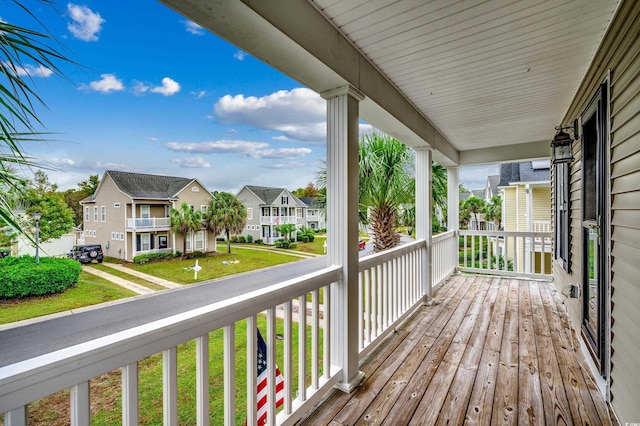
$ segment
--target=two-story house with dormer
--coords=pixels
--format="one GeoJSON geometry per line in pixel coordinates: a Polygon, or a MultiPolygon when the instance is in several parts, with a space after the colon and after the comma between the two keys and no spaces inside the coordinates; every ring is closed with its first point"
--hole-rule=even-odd
{"type": "Polygon", "coordinates": [[[261,239],[268,244],[272,244],[282,236],[275,230],[275,226],[288,223],[294,224],[299,228],[307,226],[306,215],[307,205],[285,188],[279,188],[245,185],[239,192],[237,196],[244,204],[247,210],[247,219],[244,234],[252,236],[253,240],[261,239]]]}
{"type": "Polygon", "coordinates": [[[178,209],[183,202],[195,209],[205,212],[213,195],[197,179],[116,171],[109,170],[105,172],[95,193],[80,202],[84,210],[83,227],[83,235],[85,244],[98,243],[103,244],[104,255],[130,261],[137,255],[154,252],[183,250],[183,238],[186,238],[187,252],[213,250],[215,236],[211,235],[204,229],[185,235],[173,233],[170,228],[170,213],[172,208],[178,209]]]}

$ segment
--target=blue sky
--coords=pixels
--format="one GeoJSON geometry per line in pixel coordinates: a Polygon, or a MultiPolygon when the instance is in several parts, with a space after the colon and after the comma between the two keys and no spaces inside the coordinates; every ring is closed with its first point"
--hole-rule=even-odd
{"type": "MultiPolygon", "coordinates": [[[[17,71],[31,76],[37,92],[47,104],[48,109],[38,108],[39,117],[54,141],[24,144],[23,149],[55,169],[46,171],[52,181],[64,189],[72,188],[92,174],[102,175],[108,169],[197,178],[211,190],[238,191],[244,184],[282,186],[293,190],[315,180],[316,173],[325,157],[325,101],[312,91],[196,25],[155,0],[115,1],[92,1],[57,3],[54,9],[32,0],[23,2],[37,16],[61,45],[58,49],[77,64],[59,64],[68,80],[25,63],[25,70],[17,71]]],[[[487,174],[497,173],[497,166],[460,170],[461,182],[472,189],[483,188],[487,174]]],[[[11,3],[4,2],[0,20],[35,29],[34,21],[11,3]]]]}

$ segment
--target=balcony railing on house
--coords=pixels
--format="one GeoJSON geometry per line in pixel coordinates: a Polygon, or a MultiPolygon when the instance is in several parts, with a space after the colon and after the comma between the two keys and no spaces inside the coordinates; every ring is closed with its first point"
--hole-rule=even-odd
{"type": "Polygon", "coordinates": [[[260,216],[260,223],[264,225],[276,225],[280,224],[293,223],[293,224],[297,223],[298,218],[295,216],[260,216]]]}
{"type": "MultiPolygon", "coordinates": [[[[162,354],[164,424],[174,425],[178,422],[177,399],[177,346],[195,339],[196,376],[197,380],[196,413],[198,424],[209,424],[209,332],[224,329],[223,354],[211,354],[224,360],[224,424],[233,425],[236,420],[235,336],[239,321],[245,321],[247,354],[256,354],[256,329],[258,315],[266,317],[266,340],[268,352],[270,424],[293,424],[314,406],[342,377],[341,368],[332,364],[330,356],[331,328],[323,326],[331,323],[331,285],[340,279],[341,267],[333,266],[275,285],[145,324],[71,347],[0,368],[0,413],[5,412],[5,426],[27,425],[27,404],[63,389],[70,388],[71,425],[90,424],[89,380],[115,369],[122,369],[122,424],[137,424],[139,415],[138,400],[138,362],[156,353],[162,354]],[[276,309],[283,310],[283,372],[285,391],[284,406],[275,418],[275,387],[276,309]],[[305,306],[308,296],[311,300],[310,320],[304,315],[297,315],[298,328],[297,349],[292,334],[293,324],[292,300],[298,300],[298,306],[305,306]],[[298,377],[298,388],[292,388],[294,374],[298,377]],[[298,363],[294,370],[293,354],[297,350],[298,363]],[[311,345],[305,344],[310,335],[311,345]]],[[[383,338],[422,304],[426,284],[427,244],[421,240],[360,259],[358,329],[360,358],[375,348],[383,338]]],[[[248,355],[246,365],[247,424],[256,424],[256,358],[248,355]]]]}
{"type": "Polygon", "coordinates": [[[126,218],[126,228],[129,229],[145,230],[156,229],[168,229],[170,226],[170,218],[167,217],[163,218],[157,218],[126,218]]]}
{"type": "Polygon", "coordinates": [[[519,276],[546,279],[551,279],[551,272],[553,237],[552,232],[516,232],[459,230],[459,270],[465,272],[488,274],[519,276]]]}

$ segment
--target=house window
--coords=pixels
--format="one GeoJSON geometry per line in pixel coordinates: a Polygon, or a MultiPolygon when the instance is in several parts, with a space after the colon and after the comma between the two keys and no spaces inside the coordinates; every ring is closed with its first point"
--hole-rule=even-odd
{"type": "Polygon", "coordinates": [[[92,233],[92,237],[95,238],[96,236],[96,230],[93,230],[92,233]]]}
{"type": "Polygon", "coordinates": [[[141,234],[140,237],[141,247],[141,251],[146,251],[150,250],[150,234],[141,234]]]}
{"type": "Polygon", "coordinates": [[[282,196],[281,199],[281,204],[284,205],[288,205],[288,196],[282,196]]]}
{"type": "Polygon", "coordinates": [[[204,250],[204,231],[198,231],[196,232],[195,233],[195,245],[194,243],[195,250],[204,250]]]}
{"type": "Polygon", "coordinates": [[[111,232],[111,239],[113,240],[117,240],[117,233],[113,232],[111,232]]]}
{"type": "Polygon", "coordinates": [[[192,250],[191,245],[191,232],[190,234],[189,232],[185,234],[185,245],[186,251],[190,251],[192,250]]]}
{"type": "Polygon", "coordinates": [[[115,202],[117,203],[114,203],[114,208],[120,208],[121,204],[119,202],[115,202]]]}
{"type": "Polygon", "coordinates": [[[171,207],[167,205],[165,205],[164,208],[165,212],[165,216],[163,216],[167,218],[170,217],[170,211],[171,207]]]}
{"type": "Polygon", "coordinates": [[[106,206],[101,206],[101,220],[102,222],[106,222],[106,206]]]}
{"type": "Polygon", "coordinates": [[[562,266],[565,271],[570,272],[570,204],[570,166],[566,163],[560,163],[555,165],[555,185],[554,189],[555,205],[555,257],[562,266]]]}
{"type": "Polygon", "coordinates": [[[125,237],[124,239],[124,233],[120,233],[120,240],[123,241],[124,241],[125,237]]]}
{"type": "Polygon", "coordinates": [[[85,221],[87,221],[87,223],[90,219],[90,211],[89,207],[85,207],[85,221]]]}
{"type": "Polygon", "coordinates": [[[193,186],[191,190],[193,192],[198,192],[200,191],[199,187],[195,186],[193,186]]]}
{"type": "Polygon", "coordinates": [[[252,225],[247,225],[247,230],[250,230],[248,231],[252,230],[252,225]]]}
{"type": "Polygon", "coordinates": [[[200,209],[203,214],[206,214],[208,209],[208,206],[206,205],[201,205],[200,209]]]}
{"type": "Polygon", "coordinates": [[[271,211],[269,207],[263,207],[262,210],[262,216],[271,216],[271,211]]]}
{"type": "Polygon", "coordinates": [[[140,205],[140,218],[149,218],[150,216],[150,206],[148,205],[140,205]]]}
{"type": "Polygon", "coordinates": [[[253,218],[253,210],[252,208],[248,208],[246,209],[247,215],[247,220],[252,220],[253,218]]]}
{"type": "Polygon", "coordinates": [[[162,235],[158,236],[158,243],[159,249],[166,249],[168,246],[168,240],[166,235],[162,235]]]}
{"type": "Polygon", "coordinates": [[[299,218],[303,218],[303,209],[301,208],[296,208],[296,217],[299,218]]]}
{"type": "Polygon", "coordinates": [[[94,206],[94,222],[98,222],[98,206],[94,206]]]}

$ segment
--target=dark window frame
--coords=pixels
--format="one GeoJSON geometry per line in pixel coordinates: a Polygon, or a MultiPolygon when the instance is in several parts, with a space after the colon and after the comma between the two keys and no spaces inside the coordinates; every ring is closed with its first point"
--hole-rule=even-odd
{"type": "Polygon", "coordinates": [[[570,164],[565,163],[555,164],[554,177],[554,197],[555,221],[554,225],[555,235],[554,241],[555,245],[555,258],[562,267],[567,273],[571,273],[571,220],[570,213],[571,209],[570,194],[570,184],[571,168],[570,164]]]}

